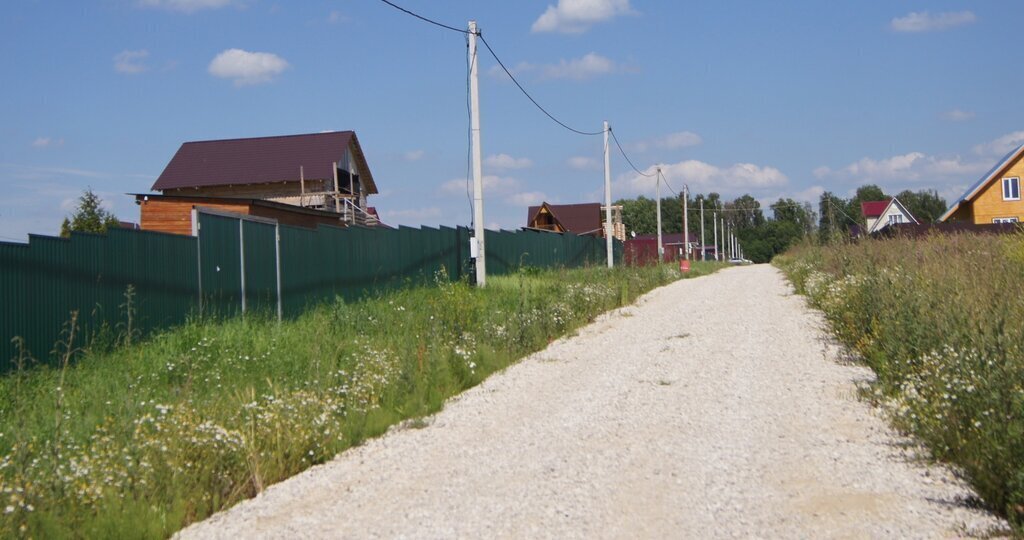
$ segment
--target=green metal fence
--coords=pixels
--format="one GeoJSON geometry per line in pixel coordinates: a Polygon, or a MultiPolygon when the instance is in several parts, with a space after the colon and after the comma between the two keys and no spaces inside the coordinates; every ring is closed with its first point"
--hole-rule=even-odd
{"type": "MultiPolygon", "coordinates": [[[[339,297],[351,301],[372,292],[429,282],[443,270],[450,280],[473,279],[472,262],[469,255],[470,230],[463,228],[346,228],[324,227],[314,230],[279,225],[271,220],[201,211],[197,212],[197,238],[117,228],[104,235],[74,234],[68,239],[31,235],[28,244],[0,243],[0,374],[13,368],[18,351],[12,338],[19,337],[33,357],[42,362],[56,361],[51,353],[74,312],[78,312],[76,345],[103,333],[126,335],[130,323],[133,336],[182,323],[191,314],[220,317],[255,312],[294,318],[313,305],[339,297]]],[[[546,268],[605,264],[604,239],[530,231],[486,231],[487,269],[490,275],[507,274],[525,265],[546,268]]],[[[621,243],[616,241],[617,261],[621,254],[621,243]]]]}

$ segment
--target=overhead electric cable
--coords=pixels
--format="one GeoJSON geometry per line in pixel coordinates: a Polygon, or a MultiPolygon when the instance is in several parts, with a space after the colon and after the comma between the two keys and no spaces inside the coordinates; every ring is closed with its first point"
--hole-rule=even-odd
{"type": "Polygon", "coordinates": [[[401,7],[387,0],[380,0],[384,3],[396,9],[414,17],[434,25],[453,31],[469,35],[469,31],[444,24],[430,19],[413,12],[407,9],[401,7]]]}
{"type": "Polygon", "coordinates": [[[572,132],[582,135],[591,136],[602,135],[604,131],[588,132],[582,131],[569,126],[555,117],[536,101],[526,90],[513,75],[496,54],[482,34],[478,32],[478,36],[492,56],[496,60],[499,65],[521,91],[534,105],[550,119],[564,128],[572,132]]]}
{"type": "Polygon", "coordinates": [[[627,162],[634,171],[642,176],[647,177],[654,177],[654,174],[647,174],[640,171],[633,163],[625,152],[622,146],[618,140],[613,129],[609,128],[609,130],[616,145],[627,162]]]}

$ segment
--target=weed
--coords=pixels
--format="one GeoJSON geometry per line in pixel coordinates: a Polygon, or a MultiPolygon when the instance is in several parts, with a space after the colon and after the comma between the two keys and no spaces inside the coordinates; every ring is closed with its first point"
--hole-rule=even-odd
{"type": "MultiPolygon", "coordinates": [[[[440,273],[432,286],[398,289],[357,303],[333,302],[314,309],[295,320],[282,322],[257,314],[221,321],[197,320],[139,341],[134,327],[132,290],[125,293],[123,338],[116,347],[80,346],[74,314],[56,351],[62,361],[58,367],[31,366],[27,351],[19,357],[17,371],[0,378],[0,537],[165,537],[189,523],[204,518],[383,432],[407,418],[406,427],[417,429],[452,396],[546,345],[551,338],[574,332],[597,315],[679,276],[676,270],[641,268],[523,271],[507,277],[491,277],[486,288],[476,289],[440,273]]],[[[713,271],[716,267],[696,265],[687,277],[713,271]]]]}
{"type": "Polygon", "coordinates": [[[1024,286],[1019,254],[1024,253],[1024,233],[1006,236],[964,235],[870,241],[822,248],[803,246],[775,259],[797,288],[822,310],[837,338],[877,373],[873,400],[885,404],[898,428],[921,439],[935,458],[955,464],[991,508],[1007,517],[1021,535],[1024,531],[1024,332],[1024,296],[1018,293],[1024,286]]]}

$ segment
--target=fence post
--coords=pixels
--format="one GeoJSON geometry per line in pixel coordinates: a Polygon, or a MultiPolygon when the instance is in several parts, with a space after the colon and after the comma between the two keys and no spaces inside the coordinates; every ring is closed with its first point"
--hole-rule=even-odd
{"type": "Polygon", "coordinates": [[[201,246],[201,239],[200,235],[201,229],[198,210],[194,206],[191,211],[193,236],[196,238],[197,260],[198,296],[198,306],[200,318],[203,314],[203,300],[201,246]]]}
{"type": "Polygon", "coordinates": [[[281,267],[280,244],[280,226],[279,223],[275,225],[275,246],[277,299],[277,317],[279,322],[283,320],[282,287],[281,267]]]}
{"type": "Polygon", "coordinates": [[[246,312],[246,294],[245,287],[246,283],[245,274],[245,260],[244,237],[244,220],[239,218],[240,269],[241,301],[241,310],[243,314],[246,312]]]}

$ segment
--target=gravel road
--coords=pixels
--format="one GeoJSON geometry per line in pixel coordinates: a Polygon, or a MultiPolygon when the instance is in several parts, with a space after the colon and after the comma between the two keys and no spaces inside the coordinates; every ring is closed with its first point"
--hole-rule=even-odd
{"type": "Polygon", "coordinates": [[[838,349],[823,336],[821,317],[807,308],[776,269],[762,265],[724,270],[711,276],[678,282],[651,292],[634,305],[611,313],[449,402],[423,429],[396,429],[305,473],[269,488],[262,495],[182,531],[180,538],[571,537],[633,538],[638,537],[954,537],[1004,529],[1003,522],[966,504],[973,495],[944,468],[923,465],[871,407],[856,398],[856,385],[872,377],[869,369],[840,362],[838,349]]]}

